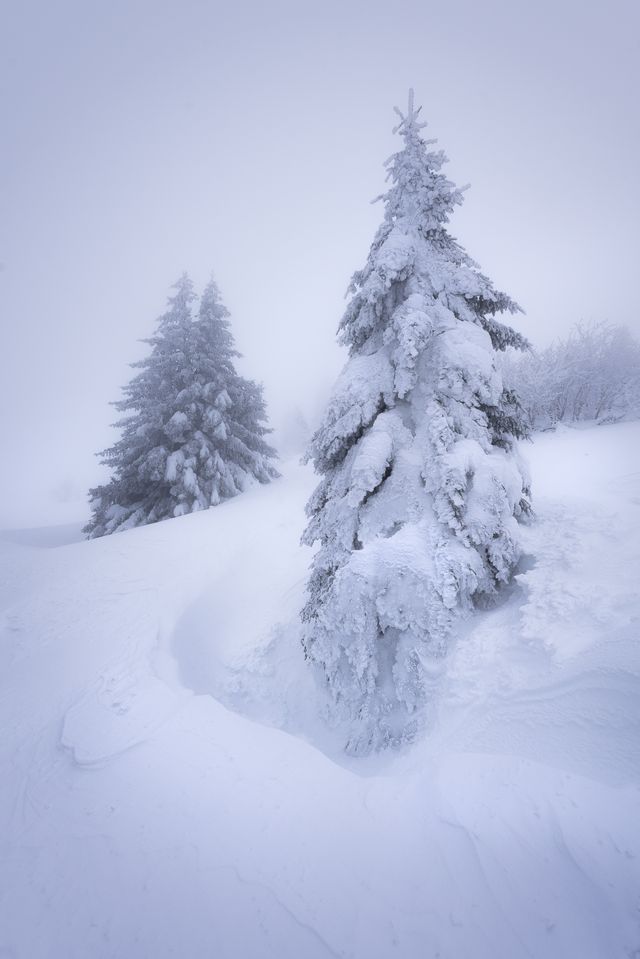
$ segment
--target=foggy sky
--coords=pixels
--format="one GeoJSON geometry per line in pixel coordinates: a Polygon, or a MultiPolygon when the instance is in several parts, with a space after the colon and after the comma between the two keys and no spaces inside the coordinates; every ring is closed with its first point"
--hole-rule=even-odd
{"type": "Polygon", "coordinates": [[[0,154],[0,271],[2,468],[0,483],[0,523],[39,523],[44,505],[66,483],[70,497],[103,476],[93,454],[114,440],[110,402],[132,374],[127,365],[146,351],[137,340],[150,334],[173,283],[185,268],[201,288],[213,269],[232,317],[243,373],[263,381],[275,424],[295,405],[312,418],[345,358],[334,342],[350,274],[363,265],[383,208],[369,202],[385,189],[383,162],[396,148],[393,109],[413,86],[432,135],[450,157],[446,175],[471,187],[451,229],[494,282],[520,302],[526,312],[513,323],[540,346],[582,319],[606,319],[640,329],[634,284],[638,273],[640,16],[637,2],[388,2],[135,2],[4,1],[0,37],[2,150],[0,154]]]}

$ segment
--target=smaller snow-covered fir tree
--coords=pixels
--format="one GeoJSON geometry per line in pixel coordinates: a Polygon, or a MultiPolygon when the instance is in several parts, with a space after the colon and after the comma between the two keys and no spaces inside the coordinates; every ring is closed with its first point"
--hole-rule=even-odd
{"type": "Polygon", "coordinates": [[[462,194],[440,171],[446,156],[429,148],[410,93],[408,110],[397,128],[404,147],[389,160],[390,189],[384,197],[385,213],[365,266],[352,277],[350,302],[340,325],[340,338],[351,353],[308,454],[323,477],[307,507],[309,522],[303,542],[321,544],[313,564],[303,616],[303,643],[308,660],[320,667],[337,717],[352,722],[351,751],[363,751],[412,738],[419,726],[423,704],[457,618],[507,583],[519,558],[518,518],[528,510],[528,483],[516,453],[515,440],[526,432],[516,395],[504,387],[496,361],[496,350],[527,345],[521,336],[495,319],[495,314],[520,309],[508,296],[496,290],[445,227],[462,194]]]}
{"type": "Polygon", "coordinates": [[[266,442],[266,410],[261,387],[237,374],[233,361],[237,357],[226,309],[213,279],[202,294],[198,314],[194,316],[195,291],[187,274],[181,277],[153,336],[145,341],[151,345],[150,355],[132,366],[141,370],[124,389],[124,398],[113,405],[125,415],[116,425],[123,433],[115,445],[101,454],[103,462],[115,471],[111,481],[90,491],[93,518],[85,530],[91,538],[214,506],[244,490],[254,480],[264,484],[279,475],[272,464],[275,452],[266,442]]]}

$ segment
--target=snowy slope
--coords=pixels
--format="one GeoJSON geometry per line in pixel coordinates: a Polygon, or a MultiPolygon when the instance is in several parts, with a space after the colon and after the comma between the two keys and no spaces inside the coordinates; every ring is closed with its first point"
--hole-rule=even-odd
{"type": "Polygon", "coordinates": [[[535,485],[537,522],[525,531],[527,555],[521,574],[501,606],[468,621],[436,686],[438,690],[430,735],[405,753],[367,761],[347,760],[318,718],[318,700],[299,650],[295,623],[310,553],[298,545],[305,500],[315,480],[308,470],[286,463],[283,479],[210,511],[95,541],[49,548],[55,534],[0,536],[0,956],[16,959],[163,959],[169,957],[416,959],[518,959],[528,957],[620,959],[640,954],[640,596],[640,423],[544,434],[527,448],[535,485]]]}

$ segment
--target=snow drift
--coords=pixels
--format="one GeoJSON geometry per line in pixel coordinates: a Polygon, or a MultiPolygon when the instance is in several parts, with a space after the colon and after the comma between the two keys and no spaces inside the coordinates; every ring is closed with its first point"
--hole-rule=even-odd
{"type": "Polygon", "coordinates": [[[302,655],[296,622],[311,552],[298,546],[304,503],[314,482],[309,470],[285,463],[284,478],[211,510],[90,542],[41,549],[16,532],[0,540],[0,844],[0,956],[28,959],[164,959],[170,957],[401,959],[436,956],[446,959],[614,959],[636,955],[640,949],[637,891],[640,887],[640,667],[638,574],[640,546],[640,423],[540,435],[527,450],[536,487],[537,522],[524,531],[525,562],[503,605],[466,622],[438,677],[429,733],[399,755],[350,760],[338,749],[336,732],[325,728],[302,655]]]}

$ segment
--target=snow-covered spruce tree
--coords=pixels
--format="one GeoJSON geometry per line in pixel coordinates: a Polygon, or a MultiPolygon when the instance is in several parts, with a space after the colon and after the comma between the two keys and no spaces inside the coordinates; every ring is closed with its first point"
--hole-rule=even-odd
{"type": "Polygon", "coordinates": [[[265,484],[278,475],[272,464],[275,452],[266,442],[266,412],[261,386],[238,375],[233,362],[237,356],[226,310],[213,279],[202,294],[198,315],[192,315],[196,297],[191,280],[185,273],[175,286],[175,295],[170,298],[167,312],[160,317],[155,335],[145,341],[151,345],[150,355],[132,366],[141,370],[124,389],[124,398],[113,405],[125,415],[116,425],[123,433],[114,446],[99,455],[115,471],[111,481],[90,491],[93,516],[85,531],[95,537],[214,506],[242,491],[253,479],[265,484]]]}
{"type": "Polygon", "coordinates": [[[518,305],[494,287],[445,228],[463,194],[439,172],[447,157],[422,138],[411,91],[408,109],[395,131],[403,137],[404,147],[387,162],[392,186],[383,198],[386,211],[364,268],[355,274],[349,288],[351,299],[339,328],[339,338],[351,353],[307,454],[323,478],[307,505],[309,523],[302,541],[321,544],[313,563],[303,615],[303,644],[307,658],[320,667],[329,689],[333,715],[353,724],[348,749],[361,752],[411,739],[420,725],[430,685],[457,617],[493,596],[511,576],[519,557],[518,519],[529,511],[528,482],[513,442],[527,432],[516,395],[503,387],[494,351],[529,345],[517,332],[495,320],[495,313],[519,311],[518,305]]]}

